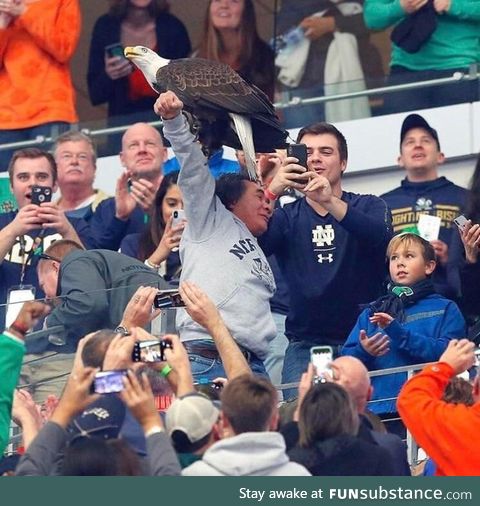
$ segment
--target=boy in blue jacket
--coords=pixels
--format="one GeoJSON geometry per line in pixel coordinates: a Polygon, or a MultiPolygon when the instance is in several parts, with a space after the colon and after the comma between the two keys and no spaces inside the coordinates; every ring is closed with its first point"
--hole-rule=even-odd
{"type": "MultiPolygon", "coordinates": [[[[434,247],[427,241],[414,233],[405,233],[395,236],[389,243],[387,253],[391,281],[387,287],[388,293],[367,306],[365,310],[361,313],[342,350],[342,354],[355,356],[363,362],[369,370],[376,370],[421,363],[437,361],[447,346],[450,339],[464,337],[466,333],[465,321],[457,305],[452,301],[436,293],[430,277],[436,267],[434,247]]],[[[374,391],[372,399],[389,399],[372,403],[369,407],[372,411],[381,415],[390,415],[396,412],[396,398],[407,377],[405,372],[371,378],[374,391]]]]}

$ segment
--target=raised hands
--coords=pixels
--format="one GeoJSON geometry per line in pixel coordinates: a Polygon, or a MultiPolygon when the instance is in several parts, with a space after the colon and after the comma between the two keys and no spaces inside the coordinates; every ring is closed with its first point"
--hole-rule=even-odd
{"type": "Polygon", "coordinates": [[[125,308],[120,325],[129,331],[134,327],[145,327],[146,325],[160,314],[160,310],[153,310],[153,304],[155,297],[158,292],[158,288],[140,286],[136,291],[125,308]]]}
{"type": "Polygon", "coordinates": [[[383,334],[379,332],[370,337],[367,334],[365,330],[360,330],[359,341],[364,350],[368,353],[373,356],[378,357],[382,356],[386,354],[390,351],[390,341],[388,336],[383,334]]]}
{"type": "Polygon", "coordinates": [[[116,217],[121,220],[127,220],[135,209],[137,204],[142,208],[144,212],[149,212],[154,202],[157,190],[157,186],[153,183],[144,178],[135,179],[135,175],[126,170],[117,180],[115,195],[115,203],[116,217]]]}
{"type": "Polygon", "coordinates": [[[446,349],[439,359],[439,362],[444,362],[448,364],[452,367],[456,374],[459,374],[473,366],[475,362],[475,357],[474,352],[475,346],[473,342],[467,339],[451,339],[446,349]]]}
{"type": "Polygon", "coordinates": [[[473,224],[469,219],[467,223],[463,228],[459,228],[459,232],[465,249],[466,259],[467,262],[473,264],[477,262],[479,250],[480,240],[480,224],[473,224]]]}
{"type": "Polygon", "coordinates": [[[105,71],[108,76],[113,80],[120,79],[129,75],[134,69],[132,63],[127,59],[120,56],[111,56],[105,55],[105,71]]]}
{"type": "Polygon", "coordinates": [[[158,427],[164,427],[156,409],[153,394],[147,377],[144,372],[138,379],[133,371],[128,371],[127,375],[123,379],[125,388],[120,392],[120,397],[140,424],[146,434],[153,428],[158,427]]]}
{"type": "Polygon", "coordinates": [[[193,283],[185,280],[179,287],[179,291],[186,306],[186,311],[192,318],[196,322],[207,330],[212,334],[214,327],[224,323],[218,310],[213,302],[206,293],[201,290],[198,286],[193,283]]]}

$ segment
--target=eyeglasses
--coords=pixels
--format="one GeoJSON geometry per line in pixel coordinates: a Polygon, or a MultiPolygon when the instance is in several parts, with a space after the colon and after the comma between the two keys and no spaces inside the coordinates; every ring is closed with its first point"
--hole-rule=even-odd
{"type": "Polygon", "coordinates": [[[47,260],[54,261],[60,263],[61,263],[61,260],[57,258],[44,253],[43,253],[39,255],[38,254],[38,259],[41,260],[47,260]]]}
{"type": "Polygon", "coordinates": [[[74,159],[75,157],[78,161],[83,162],[88,162],[90,158],[90,156],[86,153],[74,153],[67,152],[60,154],[59,158],[63,161],[68,162],[74,159]]]}

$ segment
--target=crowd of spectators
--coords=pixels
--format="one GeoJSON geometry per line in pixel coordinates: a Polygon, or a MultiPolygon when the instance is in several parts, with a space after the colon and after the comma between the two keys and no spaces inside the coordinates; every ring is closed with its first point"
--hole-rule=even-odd
{"type": "MultiPolygon", "coordinates": [[[[307,163],[281,152],[258,154],[258,181],[252,181],[240,167],[235,173],[215,174],[188,124],[181,100],[169,90],[158,97],[132,93],[139,77],[121,56],[106,54],[103,46],[144,44],[173,59],[191,54],[189,37],[180,21],[168,13],[167,2],[113,1],[110,12],[98,20],[92,37],[102,58],[89,66],[90,93],[109,103],[112,118],[120,106],[163,119],[163,134],[137,117],[119,140],[119,157],[123,167],[112,198],[94,188],[97,151],[89,135],[69,131],[56,137],[52,154],[34,147],[17,150],[8,160],[8,176],[18,209],[0,215],[0,329],[0,375],[6,379],[0,389],[0,452],[6,447],[11,420],[22,428],[23,452],[14,471],[17,475],[178,475],[213,476],[410,475],[403,438],[406,426],[434,463],[437,475],[480,474],[480,457],[470,448],[477,415],[480,383],[474,378],[469,403],[451,403],[444,392],[453,376],[467,371],[473,379],[475,325],[480,305],[477,282],[480,229],[477,208],[479,160],[470,192],[437,175],[444,158],[437,131],[419,114],[409,114],[401,124],[399,164],[407,174],[400,187],[380,197],[344,191],[341,180],[348,163],[347,139],[334,125],[320,120],[302,126],[296,141],[307,146],[307,163]],[[433,362],[407,383],[405,372],[369,378],[368,371],[433,362]],[[164,331],[169,318],[157,303],[159,295],[178,302],[174,333],[164,331]],[[311,347],[326,347],[331,353],[325,371],[319,372],[311,362],[311,347]],[[180,170],[164,175],[167,139],[173,149],[180,170]],[[437,234],[433,237],[422,228],[422,215],[436,220],[437,234]],[[280,410],[278,384],[288,383],[280,410]],[[457,228],[454,220],[465,211],[467,221],[457,228]],[[459,455],[444,457],[453,443],[459,455]],[[55,201],[49,199],[58,188],[61,196],[55,201]]],[[[206,14],[204,39],[194,55],[226,62],[273,97],[273,52],[257,35],[253,1],[210,0],[206,14]],[[272,59],[271,75],[266,61],[272,59]]],[[[307,36],[319,38],[341,27],[342,6],[319,2],[323,15],[299,20],[307,36]]],[[[22,40],[39,42],[25,26],[33,4],[9,0],[10,10],[2,10],[0,37],[15,29],[29,32],[22,40]]],[[[76,3],[38,0],[52,8],[76,3]]],[[[439,7],[435,7],[447,16],[451,5],[439,7]]],[[[74,118],[50,118],[71,124],[74,118]]]]}

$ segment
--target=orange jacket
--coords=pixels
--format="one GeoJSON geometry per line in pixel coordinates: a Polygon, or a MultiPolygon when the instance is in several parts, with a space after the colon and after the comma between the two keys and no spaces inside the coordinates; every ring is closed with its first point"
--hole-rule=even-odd
{"type": "Polygon", "coordinates": [[[412,378],[403,387],[398,398],[397,405],[400,415],[416,441],[434,461],[437,466],[436,476],[480,476],[480,447],[477,443],[478,435],[480,428],[480,401],[470,407],[461,404],[457,405],[444,402],[441,398],[448,382],[455,374],[451,366],[445,363],[439,363],[425,367],[423,371],[412,378]]]}
{"type": "Polygon", "coordinates": [[[27,9],[22,15],[13,20],[7,28],[0,30],[0,129],[15,129],[32,127],[55,121],[62,121],[70,123],[77,121],[75,106],[75,95],[69,69],[69,62],[76,48],[81,28],[81,18],[78,0],[41,0],[27,4],[27,9]]]}

